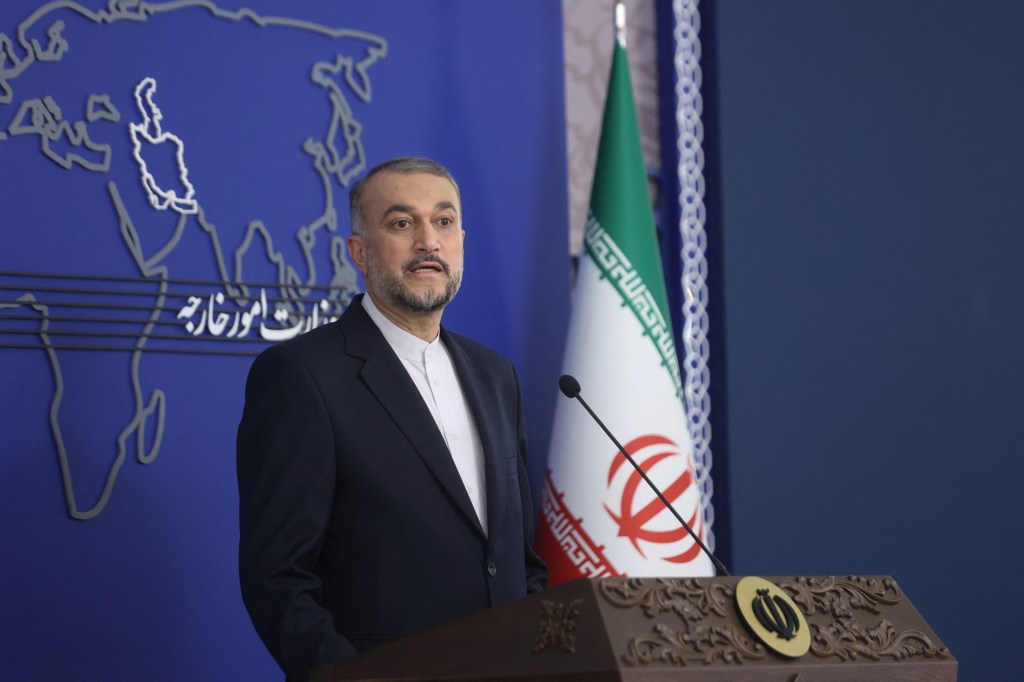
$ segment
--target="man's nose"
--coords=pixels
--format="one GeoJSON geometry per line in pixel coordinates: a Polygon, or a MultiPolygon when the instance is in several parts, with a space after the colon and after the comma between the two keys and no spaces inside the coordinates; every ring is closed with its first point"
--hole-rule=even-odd
{"type": "Polygon", "coordinates": [[[418,250],[430,253],[439,250],[440,242],[437,228],[427,220],[417,225],[415,233],[415,246],[418,250]]]}

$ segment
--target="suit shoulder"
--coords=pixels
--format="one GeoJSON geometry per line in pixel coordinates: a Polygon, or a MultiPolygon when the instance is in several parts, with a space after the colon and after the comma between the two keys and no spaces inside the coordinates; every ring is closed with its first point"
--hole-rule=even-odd
{"type": "Polygon", "coordinates": [[[286,358],[303,363],[308,360],[340,355],[344,345],[344,340],[339,321],[335,321],[304,333],[292,339],[275,344],[265,349],[259,354],[257,361],[265,362],[272,359],[282,359],[286,358]]]}
{"type": "Polygon", "coordinates": [[[466,352],[483,357],[491,358],[505,362],[510,362],[507,358],[497,351],[475,340],[463,335],[445,329],[445,334],[448,338],[445,340],[456,345],[466,352]]]}
{"type": "Polygon", "coordinates": [[[444,339],[451,349],[462,353],[474,363],[481,367],[501,368],[516,374],[516,370],[512,361],[497,351],[481,343],[470,338],[444,329],[445,335],[444,339]]]}

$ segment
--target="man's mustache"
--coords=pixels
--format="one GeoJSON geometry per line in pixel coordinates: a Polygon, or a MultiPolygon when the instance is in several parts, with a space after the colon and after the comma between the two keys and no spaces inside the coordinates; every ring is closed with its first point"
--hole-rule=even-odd
{"type": "Polygon", "coordinates": [[[440,266],[446,276],[451,276],[450,268],[447,262],[435,255],[425,255],[414,258],[403,266],[403,272],[408,273],[420,265],[427,262],[434,263],[440,266]]]}

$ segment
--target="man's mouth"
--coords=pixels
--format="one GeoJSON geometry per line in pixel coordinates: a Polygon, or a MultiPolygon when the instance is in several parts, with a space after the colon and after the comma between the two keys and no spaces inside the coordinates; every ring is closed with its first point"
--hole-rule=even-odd
{"type": "Polygon", "coordinates": [[[418,258],[405,265],[404,272],[414,274],[423,274],[438,273],[449,274],[449,266],[442,260],[436,257],[426,257],[418,258]]]}

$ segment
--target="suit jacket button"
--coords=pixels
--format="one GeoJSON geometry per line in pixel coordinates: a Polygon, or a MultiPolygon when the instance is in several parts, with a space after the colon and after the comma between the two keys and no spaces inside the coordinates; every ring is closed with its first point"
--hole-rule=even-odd
{"type": "Polygon", "coordinates": [[[489,562],[487,565],[487,571],[490,576],[495,576],[497,572],[497,568],[493,562],[489,562]]]}

